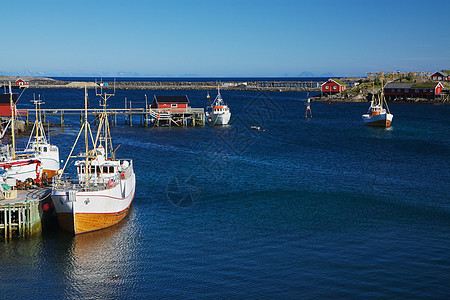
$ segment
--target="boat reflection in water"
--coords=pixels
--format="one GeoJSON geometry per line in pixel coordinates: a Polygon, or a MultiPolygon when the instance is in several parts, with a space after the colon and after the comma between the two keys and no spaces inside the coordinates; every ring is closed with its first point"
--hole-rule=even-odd
{"type": "Polygon", "coordinates": [[[129,215],[125,218],[127,222],[122,222],[114,226],[101,230],[73,236],[72,242],[67,259],[68,263],[65,267],[64,271],[66,280],[64,289],[67,297],[72,298],[83,298],[114,299],[123,297],[127,292],[136,282],[132,275],[136,272],[136,267],[139,265],[138,260],[133,258],[136,252],[137,243],[135,222],[133,220],[133,210],[131,207],[129,215]],[[130,262],[136,262],[131,265],[130,262]]]}

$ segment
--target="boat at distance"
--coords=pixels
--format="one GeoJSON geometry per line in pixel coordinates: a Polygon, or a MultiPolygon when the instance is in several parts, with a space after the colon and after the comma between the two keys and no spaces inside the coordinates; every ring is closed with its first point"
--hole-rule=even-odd
{"type": "Polygon", "coordinates": [[[370,103],[370,106],[367,113],[362,115],[363,120],[365,125],[369,126],[389,128],[390,127],[394,116],[390,113],[389,108],[386,101],[384,95],[382,88],[381,91],[376,98],[372,93],[372,99],[370,103]],[[386,108],[383,108],[385,104],[386,108]]]}
{"type": "Polygon", "coordinates": [[[112,226],[120,222],[127,215],[135,193],[135,176],[132,159],[116,159],[114,150],[113,150],[106,107],[106,101],[109,97],[106,93],[102,96],[104,111],[100,117],[97,132],[94,140],[87,117],[87,91],[85,88],[85,115],[84,122],[63,169],[53,187],[51,195],[59,225],[63,229],[72,233],[78,234],[97,230],[112,226]],[[64,173],[70,159],[76,159],[73,166],[76,170],[76,176],[74,182],[64,173]],[[78,141],[83,132],[85,143],[83,150],[77,155],[72,155],[78,141]]]}
{"type": "MultiPolygon", "coordinates": [[[[231,117],[231,113],[229,108],[222,98],[220,92],[220,88],[218,85],[218,93],[215,99],[210,106],[208,106],[205,113],[207,118],[208,123],[212,125],[226,125],[228,124],[231,117]]],[[[207,95],[208,99],[209,99],[209,94],[207,95]]]]}

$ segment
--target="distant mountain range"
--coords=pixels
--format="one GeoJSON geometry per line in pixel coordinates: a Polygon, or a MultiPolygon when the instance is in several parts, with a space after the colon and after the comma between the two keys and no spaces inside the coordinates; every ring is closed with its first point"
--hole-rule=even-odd
{"type": "Polygon", "coordinates": [[[299,74],[298,77],[332,77],[336,76],[334,74],[329,72],[320,74],[311,73],[311,72],[304,71],[299,74]]]}

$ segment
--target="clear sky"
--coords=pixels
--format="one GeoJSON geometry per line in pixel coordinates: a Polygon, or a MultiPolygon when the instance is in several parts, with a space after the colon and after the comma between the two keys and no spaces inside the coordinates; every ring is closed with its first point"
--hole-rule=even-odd
{"type": "Polygon", "coordinates": [[[432,71],[450,68],[450,41],[449,24],[450,0],[419,1],[415,0],[347,1],[311,0],[307,1],[245,0],[234,1],[196,0],[114,0],[2,1],[0,24],[2,35],[0,46],[0,75],[89,76],[295,76],[312,74],[317,75],[353,76],[364,75],[369,71],[432,71]]]}

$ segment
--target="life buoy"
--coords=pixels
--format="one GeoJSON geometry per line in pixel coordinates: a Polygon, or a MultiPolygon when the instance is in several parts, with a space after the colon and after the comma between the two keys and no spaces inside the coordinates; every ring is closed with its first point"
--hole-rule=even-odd
{"type": "Polygon", "coordinates": [[[125,173],[121,173],[121,175],[120,175],[122,179],[125,179],[125,173]]]}

